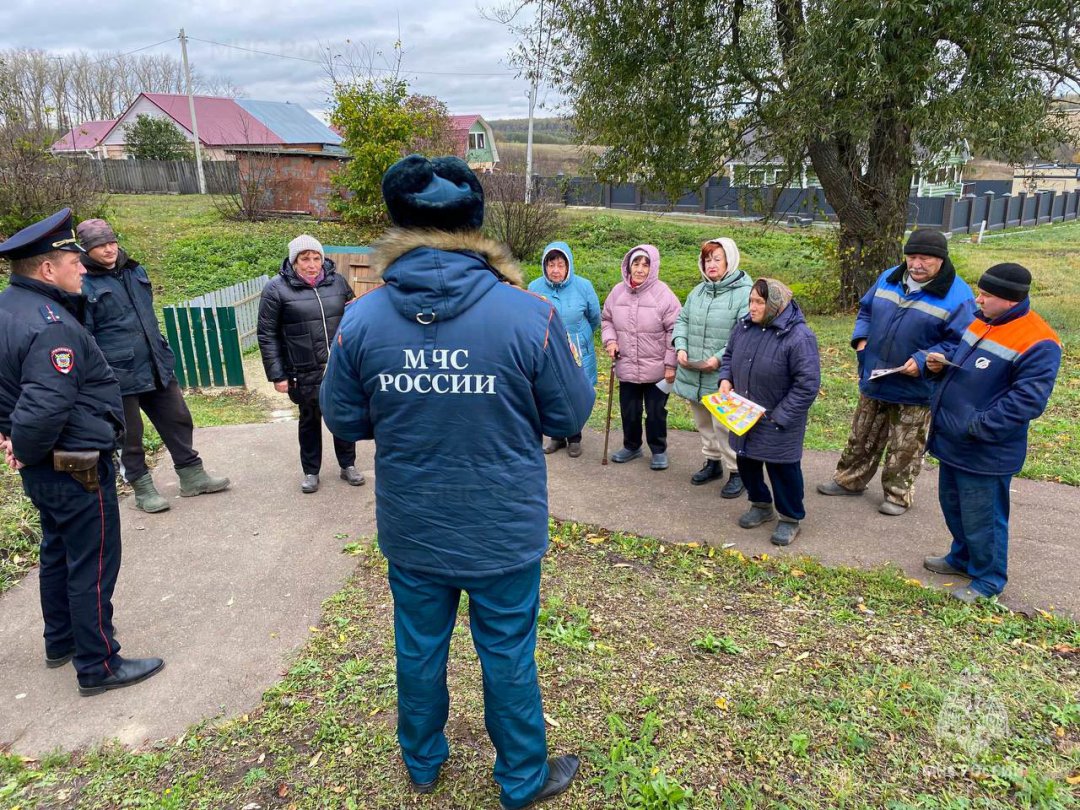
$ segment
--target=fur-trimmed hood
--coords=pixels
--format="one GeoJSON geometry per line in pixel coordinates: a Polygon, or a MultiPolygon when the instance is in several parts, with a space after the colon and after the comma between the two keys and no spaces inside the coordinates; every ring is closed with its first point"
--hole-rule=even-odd
{"type": "Polygon", "coordinates": [[[398,259],[414,249],[425,248],[448,252],[469,252],[478,254],[510,283],[518,287],[524,287],[523,274],[506,245],[495,241],[479,231],[464,231],[454,232],[431,229],[409,229],[396,227],[390,229],[372,245],[371,266],[378,275],[383,276],[387,268],[398,259]]]}
{"type": "Polygon", "coordinates": [[[521,288],[522,274],[507,248],[476,231],[452,232],[438,230],[393,228],[373,245],[372,267],[384,279],[393,306],[405,317],[423,323],[451,320],[475,304],[493,287],[503,281],[521,288]]]}

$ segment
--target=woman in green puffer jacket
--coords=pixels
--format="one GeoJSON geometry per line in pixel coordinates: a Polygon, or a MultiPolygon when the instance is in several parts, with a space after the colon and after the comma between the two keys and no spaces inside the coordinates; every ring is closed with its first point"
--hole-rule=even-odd
{"type": "Polygon", "coordinates": [[[725,498],[737,498],[745,489],[737,470],[734,452],[730,448],[726,428],[714,418],[701,402],[702,397],[718,390],[720,361],[734,325],[749,312],[748,302],[753,280],[739,268],[740,254],[736,244],[731,238],[721,237],[703,242],[697,263],[703,279],[689,294],[680,312],[673,334],[673,345],[676,350],[678,366],[674,388],[675,393],[689,401],[702,442],[702,451],[706,459],[702,468],[691,477],[692,484],[699,485],[723,477],[725,460],[731,475],[720,494],[725,498]]]}

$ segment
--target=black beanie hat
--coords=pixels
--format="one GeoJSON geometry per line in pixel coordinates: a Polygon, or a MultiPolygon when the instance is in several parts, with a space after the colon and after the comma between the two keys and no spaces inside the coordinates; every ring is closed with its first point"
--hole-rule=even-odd
{"type": "Polygon", "coordinates": [[[483,225],[484,211],[484,198],[483,189],[475,175],[463,160],[454,156],[440,157],[430,160],[418,154],[413,154],[399,160],[388,169],[382,178],[382,193],[391,219],[396,225],[406,228],[431,228],[450,231],[479,229],[483,225]]]}
{"type": "Polygon", "coordinates": [[[917,229],[912,232],[903,250],[905,255],[918,254],[932,256],[944,259],[948,257],[948,244],[944,234],[936,230],[930,229],[917,229]]]}
{"type": "Polygon", "coordinates": [[[1020,264],[1012,263],[999,263],[986,270],[980,279],[977,285],[979,289],[999,298],[1014,302],[1020,302],[1028,296],[1031,282],[1031,272],[1020,264]]]}

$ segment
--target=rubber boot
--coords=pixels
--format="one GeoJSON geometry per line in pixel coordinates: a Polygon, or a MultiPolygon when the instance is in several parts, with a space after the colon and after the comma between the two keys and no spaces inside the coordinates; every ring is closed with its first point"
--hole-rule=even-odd
{"type": "Polygon", "coordinates": [[[136,508],[147,513],[155,513],[170,510],[170,503],[156,490],[151,474],[148,472],[131,483],[134,491],[136,508]]]}
{"type": "Polygon", "coordinates": [[[210,476],[205,470],[201,461],[193,466],[177,469],[180,485],[180,494],[184,497],[190,497],[202,494],[216,492],[226,489],[230,483],[228,478],[210,476]]]}

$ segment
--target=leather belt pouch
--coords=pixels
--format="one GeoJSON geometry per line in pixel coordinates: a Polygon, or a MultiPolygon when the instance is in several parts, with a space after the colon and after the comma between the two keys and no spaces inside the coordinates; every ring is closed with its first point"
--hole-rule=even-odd
{"type": "Polygon", "coordinates": [[[97,465],[100,458],[100,451],[69,451],[53,450],[54,470],[67,473],[77,480],[87,492],[96,492],[99,488],[97,465]]]}

